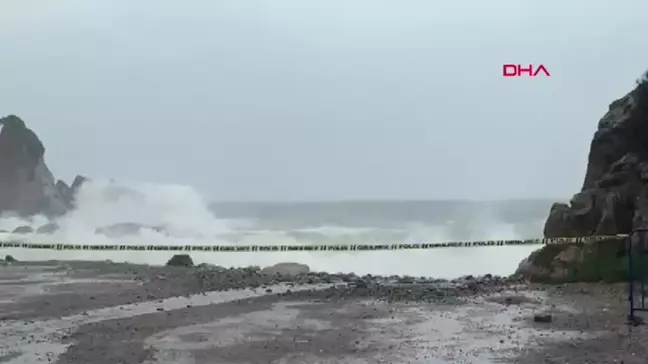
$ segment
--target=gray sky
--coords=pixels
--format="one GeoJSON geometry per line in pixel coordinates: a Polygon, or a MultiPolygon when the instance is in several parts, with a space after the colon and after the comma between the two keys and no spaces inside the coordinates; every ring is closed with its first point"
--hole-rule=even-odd
{"type": "Polygon", "coordinates": [[[37,132],[47,147],[46,160],[56,176],[70,180],[75,174],[157,182],[191,184],[215,199],[312,200],[355,198],[471,198],[570,197],[582,184],[590,138],[609,103],[629,90],[648,64],[646,43],[648,0],[572,0],[568,1],[502,0],[497,1],[259,0],[164,1],[160,0],[0,0],[0,114],[18,114],[37,132]],[[502,78],[502,63],[544,64],[553,75],[549,78],[502,78]]]}

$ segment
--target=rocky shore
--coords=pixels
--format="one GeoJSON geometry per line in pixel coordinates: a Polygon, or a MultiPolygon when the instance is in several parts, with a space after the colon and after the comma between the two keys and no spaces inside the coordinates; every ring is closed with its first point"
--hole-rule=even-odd
{"type": "MultiPolygon", "coordinates": [[[[0,261],[3,266],[27,270],[34,265],[48,267],[51,272],[73,278],[82,277],[91,279],[95,277],[118,275],[134,282],[138,282],[138,288],[122,290],[118,304],[133,303],[175,296],[184,296],[206,292],[251,289],[266,290],[269,286],[287,284],[293,287],[309,285],[317,285],[323,287],[317,294],[328,299],[368,298],[390,302],[425,302],[456,303],[456,298],[500,292],[510,286],[525,282],[519,277],[503,277],[488,275],[479,277],[467,276],[451,280],[404,276],[391,276],[387,277],[370,275],[359,276],[353,273],[306,272],[297,274],[277,270],[272,267],[263,268],[256,266],[237,268],[228,268],[204,264],[193,267],[183,267],[136,265],[127,263],[75,261],[22,262],[9,260],[0,261]]],[[[58,299],[58,304],[33,296],[34,302],[41,302],[42,307],[34,308],[40,318],[49,318],[65,314],[72,314],[79,310],[102,308],[102,301],[114,305],[116,298],[82,294],[68,294],[58,299]]],[[[24,309],[25,302],[17,302],[13,314],[3,317],[7,319],[22,319],[25,314],[33,317],[35,313],[24,309]]],[[[297,263],[279,263],[278,266],[294,265],[297,263]]]]}
{"type": "Polygon", "coordinates": [[[26,262],[4,261],[0,266],[0,288],[4,294],[0,306],[0,363],[186,363],[210,363],[215,360],[226,363],[356,363],[358,359],[373,363],[523,363],[527,364],[560,362],[589,363],[644,363],[648,347],[642,339],[648,333],[645,327],[629,327],[625,324],[626,306],[625,286],[616,284],[578,284],[546,285],[530,283],[518,277],[464,277],[453,280],[397,276],[385,277],[303,271],[303,266],[288,262],[279,267],[229,268],[205,265],[186,267],[132,265],[123,263],[72,261],[26,262]]]}

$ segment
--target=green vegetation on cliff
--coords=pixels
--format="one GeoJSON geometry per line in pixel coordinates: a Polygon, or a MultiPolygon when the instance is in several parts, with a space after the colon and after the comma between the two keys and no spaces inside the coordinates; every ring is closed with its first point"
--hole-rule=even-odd
{"type": "MultiPolygon", "coordinates": [[[[533,281],[557,283],[564,282],[616,282],[628,280],[628,252],[626,239],[614,238],[593,243],[585,244],[547,245],[532,254],[524,264],[530,265],[525,269],[534,269],[530,277],[533,281]]],[[[633,274],[638,277],[642,272],[644,277],[648,277],[648,254],[641,254],[641,249],[633,248],[633,274]]]]}

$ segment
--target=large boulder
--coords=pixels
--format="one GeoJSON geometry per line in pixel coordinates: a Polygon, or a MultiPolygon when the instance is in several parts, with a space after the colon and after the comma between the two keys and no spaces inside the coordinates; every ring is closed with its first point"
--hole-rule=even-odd
{"type": "Polygon", "coordinates": [[[282,262],[284,263],[279,263],[272,266],[266,267],[262,269],[262,274],[267,275],[294,276],[310,273],[310,267],[304,264],[289,262],[282,262]]]}
{"type": "Polygon", "coordinates": [[[186,254],[178,254],[173,256],[167,261],[166,266],[183,267],[193,267],[194,263],[190,255],[186,254]]]}
{"type": "MultiPolygon", "coordinates": [[[[581,191],[575,194],[569,203],[554,203],[544,226],[544,234],[546,238],[626,234],[638,228],[648,228],[648,77],[644,76],[638,83],[637,87],[621,98],[611,103],[607,112],[600,120],[591,142],[586,173],[581,191]]],[[[625,274],[619,266],[625,262],[625,239],[611,239],[587,245],[558,245],[546,246],[535,252],[520,264],[517,272],[534,280],[576,281],[581,280],[614,280],[623,279],[625,274]]]]}

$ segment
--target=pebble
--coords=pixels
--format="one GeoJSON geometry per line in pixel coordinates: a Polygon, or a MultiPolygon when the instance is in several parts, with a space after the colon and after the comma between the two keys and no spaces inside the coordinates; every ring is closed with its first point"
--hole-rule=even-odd
{"type": "Polygon", "coordinates": [[[551,323],[553,318],[551,314],[543,313],[538,313],[540,314],[536,314],[533,316],[534,322],[541,323],[551,323]]]}

